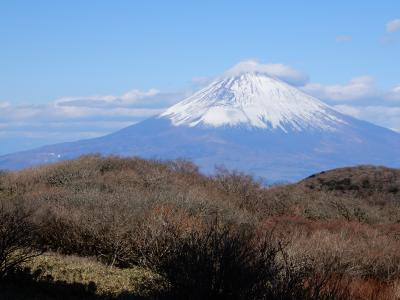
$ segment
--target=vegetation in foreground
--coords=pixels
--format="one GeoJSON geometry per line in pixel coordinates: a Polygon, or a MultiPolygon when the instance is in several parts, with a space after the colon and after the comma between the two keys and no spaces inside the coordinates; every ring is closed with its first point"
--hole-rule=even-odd
{"type": "Polygon", "coordinates": [[[130,158],[87,156],[75,160],[11,173],[0,173],[0,299],[7,299],[185,299],[400,299],[400,170],[372,167],[345,168],[314,175],[296,184],[265,187],[250,176],[221,169],[212,177],[201,175],[194,164],[182,160],[161,162],[130,158]]]}

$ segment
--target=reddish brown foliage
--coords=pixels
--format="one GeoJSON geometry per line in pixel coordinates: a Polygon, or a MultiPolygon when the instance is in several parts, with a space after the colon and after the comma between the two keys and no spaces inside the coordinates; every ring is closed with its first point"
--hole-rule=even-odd
{"type": "MultiPolygon", "coordinates": [[[[149,161],[136,158],[86,156],[72,161],[0,175],[0,197],[5,201],[23,201],[25,206],[35,208],[33,222],[39,229],[39,243],[45,248],[64,253],[96,257],[107,264],[125,267],[143,263],[146,240],[151,236],[151,241],[165,248],[178,244],[173,240],[187,241],[187,237],[196,232],[196,241],[201,241],[217,216],[220,225],[232,228],[247,228],[250,235],[261,236],[271,232],[271,246],[278,251],[275,258],[281,272],[281,278],[297,278],[293,286],[305,293],[306,282],[314,282],[305,299],[363,299],[390,299],[379,295],[393,295],[393,283],[400,278],[400,237],[400,204],[392,187],[398,184],[397,171],[365,167],[355,170],[349,184],[359,188],[349,188],[348,180],[341,182],[339,176],[349,176],[350,168],[316,176],[296,185],[265,187],[248,175],[220,169],[215,176],[209,177],[200,174],[196,166],[185,160],[166,162],[149,161]],[[328,293],[334,293],[337,298],[328,298],[328,293]],[[174,233],[173,237],[164,234],[169,231],[174,233]],[[320,285],[324,288],[316,289],[320,285]]],[[[275,291],[291,289],[275,282],[275,291]]]]}

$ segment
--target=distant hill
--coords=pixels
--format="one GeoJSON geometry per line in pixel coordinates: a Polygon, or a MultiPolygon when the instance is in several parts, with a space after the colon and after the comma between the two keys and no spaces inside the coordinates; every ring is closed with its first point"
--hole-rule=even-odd
{"type": "Polygon", "coordinates": [[[400,169],[396,169],[384,167],[372,166],[360,166],[358,167],[352,167],[340,168],[315,174],[301,181],[299,184],[304,186],[311,190],[331,191],[337,194],[347,194],[359,196],[370,196],[374,194],[387,195],[395,197],[400,201],[400,169]]]}

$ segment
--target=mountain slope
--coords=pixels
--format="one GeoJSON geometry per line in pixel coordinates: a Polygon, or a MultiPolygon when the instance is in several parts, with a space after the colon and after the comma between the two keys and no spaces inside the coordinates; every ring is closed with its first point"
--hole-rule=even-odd
{"type": "Polygon", "coordinates": [[[257,73],[247,73],[219,80],[179,103],[171,107],[162,114],[103,137],[75,142],[53,145],[0,157],[0,169],[14,169],[66,159],[89,153],[113,154],[126,156],[131,155],[159,159],[188,158],[198,164],[204,172],[212,172],[215,165],[223,164],[227,167],[246,171],[273,181],[292,181],[328,169],[351,165],[372,164],[400,167],[400,134],[389,130],[342,114],[318,100],[279,80],[257,73]]]}

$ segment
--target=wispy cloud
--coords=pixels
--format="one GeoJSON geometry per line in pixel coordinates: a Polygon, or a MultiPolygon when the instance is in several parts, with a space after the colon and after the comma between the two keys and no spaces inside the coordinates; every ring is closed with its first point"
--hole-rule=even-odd
{"type": "Polygon", "coordinates": [[[12,105],[8,102],[0,102],[0,109],[5,109],[9,107],[10,106],[12,105]]]}
{"type": "Polygon", "coordinates": [[[365,120],[369,120],[377,124],[387,128],[400,132],[400,107],[376,106],[365,106],[343,105],[336,105],[335,108],[340,111],[344,113],[355,117],[361,119],[365,120]]]}
{"type": "Polygon", "coordinates": [[[115,117],[119,118],[124,117],[131,118],[133,122],[146,117],[157,114],[173,103],[185,96],[185,92],[175,92],[173,93],[161,92],[155,89],[151,89],[147,91],[133,90],[120,96],[108,95],[80,96],[70,96],[57,99],[47,104],[37,105],[13,105],[8,102],[0,102],[0,121],[26,121],[39,119],[45,121],[67,120],[71,121],[76,120],[97,120],[105,117],[109,119],[115,117]]]}
{"type": "Polygon", "coordinates": [[[386,24],[386,31],[389,32],[394,32],[400,29],[400,19],[395,19],[393,20],[392,20],[387,23],[386,24]]]}
{"type": "Polygon", "coordinates": [[[343,113],[400,132],[400,86],[395,86],[387,91],[381,90],[376,86],[373,78],[369,76],[361,76],[352,79],[346,84],[336,84],[326,85],[315,83],[310,83],[301,88],[302,90],[332,105],[336,109],[343,113]]]}
{"type": "Polygon", "coordinates": [[[154,107],[158,108],[167,106],[177,101],[186,94],[183,92],[162,92],[155,89],[151,89],[147,91],[143,91],[135,89],[127,92],[120,96],[108,95],[77,96],[69,97],[64,97],[56,100],[54,104],[59,107],[86,107],[95,108],[118,107],[133,107],[138,108],[143,107],[147,108],[154,107]]]}
{"type": "Polygon", "coordinates": [[[186,92],[162,92],[155,89],[151,89],[146,91],[132,90],[121,95],[108,95],[74,96],[63,97],[46,104],[36,105],[13,105],[7,101],[0,102],[0,143],[2,147],[0,154],[21,149],[10,144],[19,144],[23,147],[36,146],[40,144],[74,140],[99,136],[109,133],[138,122],[144,119],[161,113],[165,108],[186,96],[186,92]],[[30,142],[26,142],[28,138],[30,142]]]}
{"type": "Polygon", "coordinates": [[[393,87],[392,89],[387,92],[386,97],[386,98],[391,100],[400,101],[400,85],[393,87]]]}
{"type": "Polygon", "coordinates": [[[317,83],[309,83],[302,87],[302,90],[324,100],[331,101],[342,102],[347,101],[351,101],[368,98],[372,97],[377,95],[377,90],[374,84],[374,79],[369,76],[362,76],[351,79],[347,84],[339,84],[325,85],[317,83]]]}

